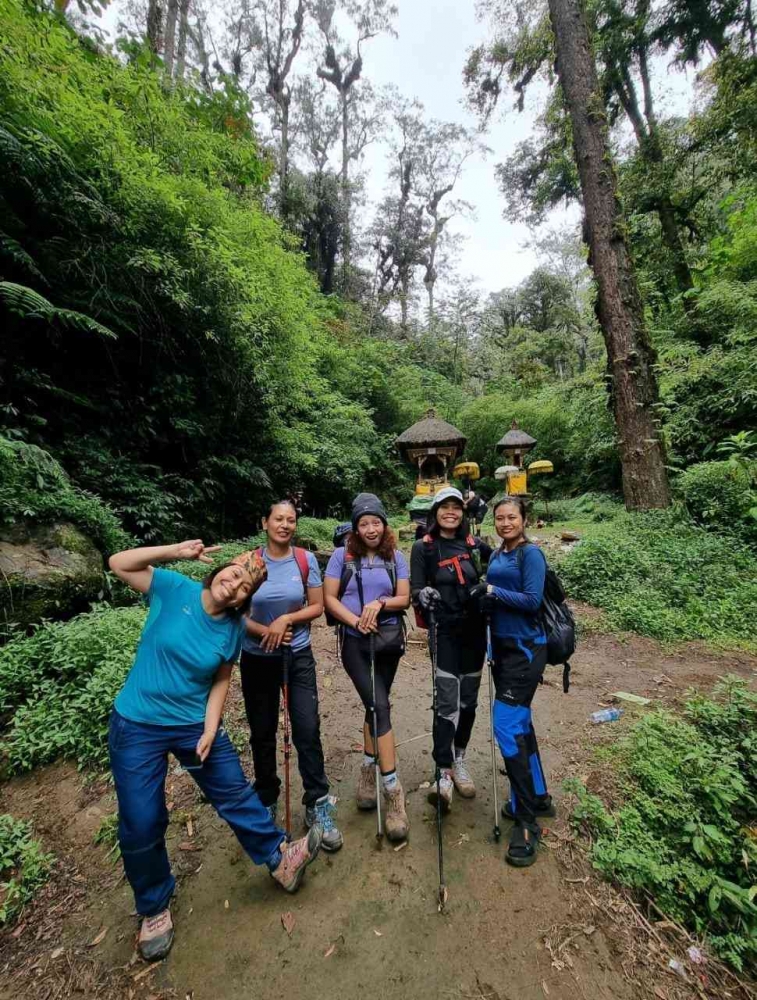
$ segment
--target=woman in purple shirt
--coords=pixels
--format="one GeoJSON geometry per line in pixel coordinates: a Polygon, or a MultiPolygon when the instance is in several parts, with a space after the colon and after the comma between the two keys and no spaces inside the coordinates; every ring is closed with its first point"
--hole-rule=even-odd
{"type": "Polygon", "coordinates": [[[395,537],[388,525],[386,513],[381,501],[374,494],[360,494],[353,503],[351,533],[344,548],[336,549],[325,571],[324,594],[326,609],[342,626],[342,661],[366,709],[363,729],[365,754],[357,789],[358,809],[371,810],[377,807],[374,773],[377,754],[386,804],[385,829],[389,840],[404,840],[409,829],[403,791],[397,773],[394,737],[391,726],[389,696],[403,648],[375,652],[376,728],[377,748],[372,737],[373,715],[373,697],[370,660],[370,635],[397,624],[410,602],[409,570],[402,553],[397,550],[395,537]]]}

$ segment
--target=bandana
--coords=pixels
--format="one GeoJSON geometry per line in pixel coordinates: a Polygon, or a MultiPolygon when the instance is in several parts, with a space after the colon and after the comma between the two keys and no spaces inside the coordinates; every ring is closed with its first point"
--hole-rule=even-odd
{"type": "Polygon", "coordinates": [[[250,576],[252,580],[252,593],[255,593],[259,588],[267,579],[267,568],[263,559],[257,550],[249,550],[232,559],[232,564],[241,566],[250,576]]]}

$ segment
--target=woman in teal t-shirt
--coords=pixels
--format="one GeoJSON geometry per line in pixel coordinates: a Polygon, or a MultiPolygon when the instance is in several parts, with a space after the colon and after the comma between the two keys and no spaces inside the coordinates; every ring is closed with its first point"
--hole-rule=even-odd
{"type": "Polygon", "coordinates": [[[109,752],[119,806],[119,841],[125,872],[135,896],[137,913],[142,917],[138,945],[142,957],[149,961],[163,959],[172,946],[174,933],[169,904],[175,886],[165,845],[168,815],[164,796],[169,752],[189,771],[207,798],[232,829],[255,864],[265,864],[286,891],[296,892],[306,867],[318,853],[323,829],[314,826],[309,836],[289,845],[244,775],[237,754],[220,722],[234,662],[239,655],[244,627],[243,614],[267,573],[259,555],[251,551],[211,571],[203,583],[153,565],[178,560],[211,561],[207,554],[216,551],[197,540],[172,545],[130,550],[111,556],[110,569],[135,590],[146,595],[150,609],[131,670],[115,702],[109,729],[109,752]]]}

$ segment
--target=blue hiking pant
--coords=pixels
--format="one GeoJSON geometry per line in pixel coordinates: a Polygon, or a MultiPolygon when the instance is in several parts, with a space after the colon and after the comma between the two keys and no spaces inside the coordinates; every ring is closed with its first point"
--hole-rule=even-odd
{"type": "Polygon", "coordinates": [[[502,754],[511,789],[511,809],[517,821],[531,825],[536,823],[534,812],[540,798],[546,795],[547,791],[531,714],[531,702],[543,675],[547,654],[545,645],[493,637],[494,667],[493,673],[496,695],[493,712],[494,733],[502,754]]]}
{"type": "Polygon", "coordinates": [[[169,751],[185,766],[218,813],[231,827],[246,852],[256,864],[267,864],[272,871],[281,860],[280,845],[285,839],[285,833],[277,828],[244,774],[237,754],[225,730],[220,727],[208,756],[201,767],[193,768],[193,754],[204,727],[202,723],[173,726],[158,726],[127,720],[113,708],[109,729],[109,749],[119,808],[119,842],[126,875],[134,893],[137,912],[143,916],[155,916],[167,907],[175,888],[165,843],[168,815],[165,799],[165,785],[169,751]]]}

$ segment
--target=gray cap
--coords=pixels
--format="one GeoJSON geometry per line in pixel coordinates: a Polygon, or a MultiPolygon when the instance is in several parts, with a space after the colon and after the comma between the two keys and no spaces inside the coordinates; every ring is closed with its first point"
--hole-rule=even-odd
{"type": "Polygon", "coordinates": [[[365,515],[373,515],[378,517],[383,521],[384,525],[388,525],[388,519],[384,506],[377,496],[371,493],[361,493],[353,500],[351,518],[353,530],[357,530],[357,526],[361,517],[365,515]]]}

